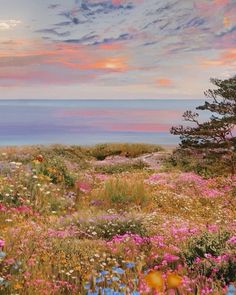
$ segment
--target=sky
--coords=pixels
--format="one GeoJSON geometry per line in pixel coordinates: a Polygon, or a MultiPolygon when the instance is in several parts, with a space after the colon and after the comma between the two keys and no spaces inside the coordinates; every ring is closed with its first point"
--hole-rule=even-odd
{"type": "Polygon", "coordinates": [[[0,99],[174,99],[190,99],[203,98],[203,91],[212,86],[208,80],[212,77],[225,79],[235,75],[236,63],[236,0],[66,0],[42,0],[38,1],[26,0],[0,0],[0,99]]]}

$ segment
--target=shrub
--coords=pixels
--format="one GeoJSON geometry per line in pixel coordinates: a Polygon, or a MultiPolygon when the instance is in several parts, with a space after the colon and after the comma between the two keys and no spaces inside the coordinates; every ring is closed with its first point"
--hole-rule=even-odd
{"type": "Polygon", "coordinates": [[[64,183],[66,187],[71,187],[73,186],[75,181],[74,177],[70,174],[66,166],[61,159],[57,157],[52,157],[54,158],[50,158],[39,164],[37,171],[37,172],[46,176],[50,177],[52,183],[56,184],[60,183],[64,183]]]}
{"type": "Polygon", "coordinates": [[[235,255],[230,255],[224,260],[220,263],[216,264],[216,266],[215,266],[217,270],[215,273],[214,277],[219,280],[220,280],[224,281],[222,282],[228,284],[231,282],[234,282],[236,279],[236,259],[235,255]]]}
{"type": "Polygon", "coordinates": [[[122,217],[108,218],[105,217],[88,223],[80,223],[79,225],[83,232],[86,233],[86,237],[96,238],[100,238],[108,240],[117,235],[122,235],[126,233],[137,234],[141,236],[145,235],[146,231],[146,230],[142,223],[140,219],[136,218],[126,218],[122,217]]]}
{"type": "Polygon", "coordinates": [[[236,259],[235,254],[233,254],[227,253],[229,254],[224,254],[217,257],[209,257],[198,261],[193,264],[194,271],[199,273],[201,275],[206,277],[211,278],[215,281],[220,281],[223,285],[228,284],[236,280],[236,259]]]}
{"type": "Polygon", "coordinates": [[[196,258],[205,258],[205,254],[210,254],[212,256],[217,256],[224,252],[226,248],[226,243],[230,236],[229,232],[225,231],[221,231],[223,232],[210,233],[212,232],[206,232],[202,233],[200,236],[193,237],[189,240],[187,244],[187,248],[183,253],[184,259],[185,257],[186,263],[190,266],[192,266],[196,258]]]}
{"type": "Polygon", "coordinates": [[[141,170],[147,167],[148,165],[142,161],[140,161],[142,160],[131,163],[132,162],[114,164],[106,165],[100,165],[95,167],[96,172],[104,173],[109,174],[113,174],[118,173],[127,172],[135,170],[141,170]]]}
{"type": "Polygon", "coordinates": [[[98,160],[104,160],[107,156],[116,155],[120,155],[122,151],[117,147],[117,148],[110,146],[112,145],[106,144],[98,144],[91,148],[90,149],[90,154],[98,160]]]}
{"type": "Polygon", "coordinates": [[[212,177],[220,175],[226,175],[230,173],[229,167],[226,165],[226,161],[218,159],[217,162],[213,155],[208,155],[207,157],[201,154],[196,153],[189,150],[184,150],[178,149],[173,152],[173,153],[167,160],[165,164],[166,168],[172,168],[174,167],[186,172],[192,171],[204,177],[212,177]]]}
{"type": "Polygon", "coordinates": [[[103,160],[107,157],[110,156],[119,155],[123,155],[127,157],[133,158],[141,155],[147,153],[157,152],[162,150],[161,146],[156,145],[139,143],[134,144],[122,143],[111,143],[109,144],[99,144],[92,147],[88,148],[88,154],[94,157],[98,160],[103,160]]]}

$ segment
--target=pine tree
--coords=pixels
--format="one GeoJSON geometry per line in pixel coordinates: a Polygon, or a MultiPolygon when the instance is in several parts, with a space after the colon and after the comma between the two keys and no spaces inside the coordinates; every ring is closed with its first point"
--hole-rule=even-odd
{"type": "Polygon", "coordinates": [[[200,121],[200,117],[198,112],[186,111],[183,115],[184,121],[189,123],[190,126],[177,126],[171,128],[171,133],[175,135],[179,135],[181,140],[180,149],[188,149],[197,151],[205,155],[213,155],[217,158],[223,159],[221,158],[227,159],[230,164],[232,173],[236,173],[236,164],[235,160],[236,150],[236,129],[235,131],[236,123],[236,76],[227,80],[211,79],[211,83],[216,86],[216,88],[208,90],[204,93],[208,100],[203,105],[196,107],[196,110],[211,112],[211,115],[207,121],[203,122],[200,121]]]}

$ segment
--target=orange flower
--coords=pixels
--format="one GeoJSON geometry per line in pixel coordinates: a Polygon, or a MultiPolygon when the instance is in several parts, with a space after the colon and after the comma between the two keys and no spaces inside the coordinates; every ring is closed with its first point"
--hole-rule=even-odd
{"type": "Polygon", "coordinates": [[[44,159],[42,155],[37,155],[36,158],[37,161],[42,162],[43,162],[44,159]]]}
{"type": "Polygon", "coordinates": [[[179,288],[177,287],[181,284],[182,280],[182,277],[177,274],[172,273],[168,273],[167,276],[167,288],[171,289],[172,288],[179,288]]]}
{"type": "Polygon", "coordinates": [[[18,283],[17,282],[14,286],[14,289],[22,289],[22,286],[18,283]]]}
{"type": "Polygon", "coordinates": [[[156,290],[161,291],[163,288],[164,283],[161,272],[157,271],[151,271],[145,276],[145,280],[148,286],[151,288],[158,289],[156,290]]]}

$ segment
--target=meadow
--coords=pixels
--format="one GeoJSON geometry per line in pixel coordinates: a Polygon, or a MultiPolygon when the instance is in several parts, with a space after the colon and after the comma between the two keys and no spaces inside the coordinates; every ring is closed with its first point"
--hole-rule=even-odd
{"type": "Polygon", "coordinates": [[[132,144],[105,144],[88,147],[55,145],[49,146],[1,147],[0,152],[0,294],[23,295],[79,294],[84,295],[135,294],[182,294],[186,295],[221,294],[232,294],[236,280],[236,176],[228,175],[200,175],[191,171],[185,171],[177,166],[170,165],[169,154],[158,145],[132,144]],[[161,155],[160,163],[153,166],[143,160],[142,155],[161,155]]]}

